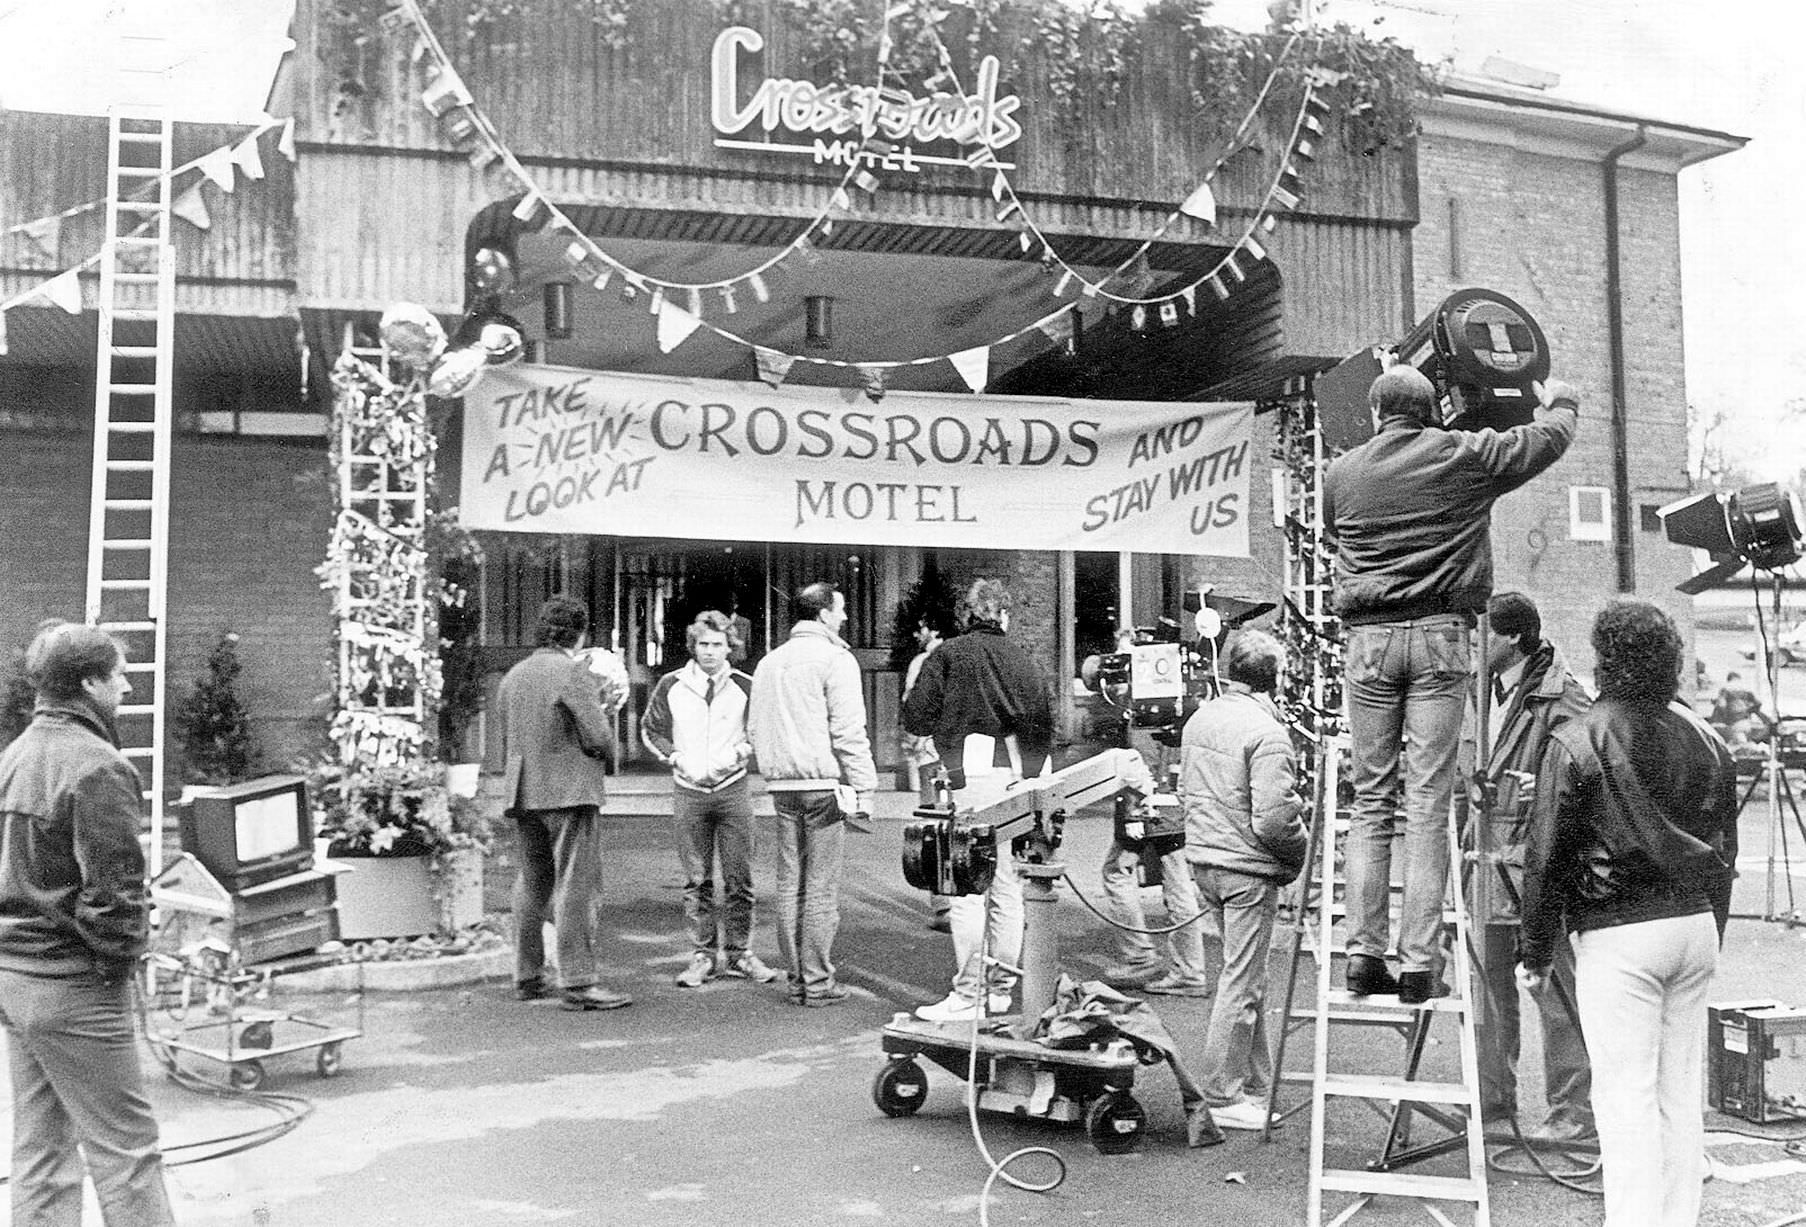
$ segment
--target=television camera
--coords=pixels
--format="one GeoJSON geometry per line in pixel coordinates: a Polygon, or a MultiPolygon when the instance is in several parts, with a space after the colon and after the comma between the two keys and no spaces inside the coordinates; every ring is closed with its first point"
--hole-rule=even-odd
{"type": "Polygon", "coordinates": [[[1137,627],[1126,633],[1130,641],[1113,652],[1088,659],[1080,674],[1087,688],[1097,691],[1120,715],[1127,727],[1149,730],[1158,743],[1176,748],[1184,723],[1199,704],[1217,694],[1217,653],[1228,631],[1276,607],[1270,602],[1255,602],[1217,594],[1207,587],[1184,594],[1181,610],[1190,616],[1193,635],[1188,643],[1179,622],[1162,615],[1153,627],[1137,627]]]}
{"type": "Polygon", "coordinates": [[[1533,385],[1548,378],[1552,361],[1546,337],[1532,315],[1513,299],[1489,289],[1467,288],[1451,293],[1393,346],[1366,349],[1317,376],[1313,387],[1319,420],[1330,452],[1349,450],[1373,434],[1367,396],[1375,377],[1395,362],[1413,366],[1429,379],[1439,395],[1440,426],[1459,430],[1504,429],[1532,421],[1538,400],[1533,385]]]}

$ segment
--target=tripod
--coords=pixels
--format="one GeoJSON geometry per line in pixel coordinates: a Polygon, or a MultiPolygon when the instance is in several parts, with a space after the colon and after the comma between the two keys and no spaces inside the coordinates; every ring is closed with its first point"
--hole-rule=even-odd
{"type": "MultiPolygon", "coordinates": [[[[1790,926],[1806,922],[1795,905],[1787,831],[1781,814],[1783,798],[1806,847],[1806,822],[1802,818],[1780,756],[1781,714],[1779,695],[1780,655],[1772,648],[1763,613],[1759,580],[1753,571],[1751,581],[1766,682],[1774,723],[1767,741],[1764,771],[1752,777],[1739,799],[1739,815],[1753,794],[1758,781],[1766,777],[1768,786],[1765,908],[1761,918],[1766,921],[1780,920],[1790,926]],[[1781,876],[1785,880],[1787,908],[1784,912],[1777,911],[1777,849],[1781,876]]],[[[1772,573],[1773,610],[1777,634],[1781,626],[1783,582],[1779,571],[1772,573]]]]}

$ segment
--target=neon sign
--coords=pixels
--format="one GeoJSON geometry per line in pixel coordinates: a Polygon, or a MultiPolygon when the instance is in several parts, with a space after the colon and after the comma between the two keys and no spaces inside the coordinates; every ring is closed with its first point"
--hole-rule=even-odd
{"type": "Polygon", "coordinates": [[[975,72],[975,92],[962,96],[941,91],[923,98],[898,88],[863,85],[823,85],[787,78],[764,78],[745,103],[740,103],[739,52],[757,53],[765,46],[763,36],[752,28],[736,26],[724,29],[714,42],[711,59],[711,117],[717,147],[810,156],[817,164],[866,165],[918,173],[925,165],[968,165],[964,157],[920,153],[916,146],[950,142],[970,144],[983,139],[995,152],[1014,144],[1024,132],[1015,115],[1022,101],[1017,95],[997,95],[1001,64],[996,56],[984,56],[975,72]],[[864,139],[876,136],[896,146],[889,154],[863,149],[864,139]],[[754,126],[765,133],[765,140],[734,138],[754,126]],[[781,132],[800,139],[776,139],[781,132]]]}

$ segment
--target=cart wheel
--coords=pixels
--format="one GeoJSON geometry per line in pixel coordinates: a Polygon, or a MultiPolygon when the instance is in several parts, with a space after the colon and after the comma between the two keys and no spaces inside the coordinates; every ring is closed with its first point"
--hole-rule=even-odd
{"type": "Polygon", "coordinates": [[[229,1069],[229,1084],[236,1090],[248,1092],[257,1090],[264,1082],[266,1074],[263,1064],[256,1059],[233,1063],[229,1069]]]}
{"type": "Polygon", "coordinates": [[[873,1085],[873,1098],[877,1107],[889,1117],[902,1117],[913,1115],[925,1103],[928,1087],[924,1071],[912,1058],[889,1061],[876,1075],[873,1085]]]}
{"type": "Polygon", "coordinates": [[[316,1058],[316,1070],[321,1078],[334,1078],[340,1072],[342,1061],[342,1044],[338,1040],[321,1045],[316,1058]]]}
{"type": "Polygon", "coordinates": [[[1093,1101],[1086,1115],[1086,1131],[1096,1150],[1103,1154],[1119,1154],[1132,1152],[1138,1148],[1145,1129],[1146,1118],[1144,1109],[1127,1091],[1110,1091],[1093,1101]]]}

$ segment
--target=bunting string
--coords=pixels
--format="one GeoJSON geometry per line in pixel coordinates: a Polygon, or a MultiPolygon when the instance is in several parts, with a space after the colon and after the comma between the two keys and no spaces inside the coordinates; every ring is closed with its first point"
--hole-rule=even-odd
{"type": "MultiPolygon", "coordinates": [[[[1211,185],[1227,161],[1249,145],[1249,134],[1286,66],[1304,42],[1305,30],[1292,31],[1226,148],[1191,193],[1111,272],[1094,281],[1066,260],[1030,214],[984,132],[974,129],[966,162],[978,173],[990,175],[997,222],[1016,231],[1019,249],[1056,275],[1054,297],[1076,290],[1077,297],[982,346],[895,360],[851,360],[790,352],[754,341],[709,317],[713,310],[735,315],[746,291],[761,303],[769,299],[766,277],[792,258],[814,264],[837,219],[857,211],[855,191],[873,196],[881,186],[877,176],[856,156],[817,212],[781,251],[746,270],[714,281],[688,282],[653,276],[611,255],[541,191],[462,80],[416,0],[401,0],[401,10],[416,29],[415,62],[427,57],[429,80],[420,100],[439,121],[442,131],[479,171],[498,164],[522,189],[513,215],[532,231],[552,227],[565,242],[565,262],[598,291],[615,284],[624,302],[646,297],[649,312],[656,317],[658,348],[667,353],[701,330],[754,351],[761,379],[778,384],[796,362],[855,372],[874,398],[882,394],[885,373],[907,367],[949,362],[967,384],[981,390],[990,351],[1038,332],[1057,341],[1072,334],[1072,318],[1084,298],[1129,307],[1132,327],[1176,326],[1182,313],[1195,316],[1198,292],[1207,286],[1220,301],[1248,278],[1248,267],[1267,259],[1260,235],[1275,230],[1278,213],[1296,208],[1301,199],[1298,162],[1312,160],[1327,106],[1318,92],[1319,70],[1311,68],[1283,155],[1259,206],[1234,242],[1210,269],[1180,287],[1151,294],[1155,278],[1147,263],[1148,252],[1185,214],[1214,229],[1218,214],[1211,185]]],[[[877,51],[877,87],[902,76],[889,66],[892,20],[909,10],[908,2],[887,5],[877,51]]],[[[943,78],[961,95],[964,90],[936,24],[926,23],[934,40],[943,78]]],[[[882,156],[894,147],[871,133],[870,124],[860,152],[882,156]]]]}

